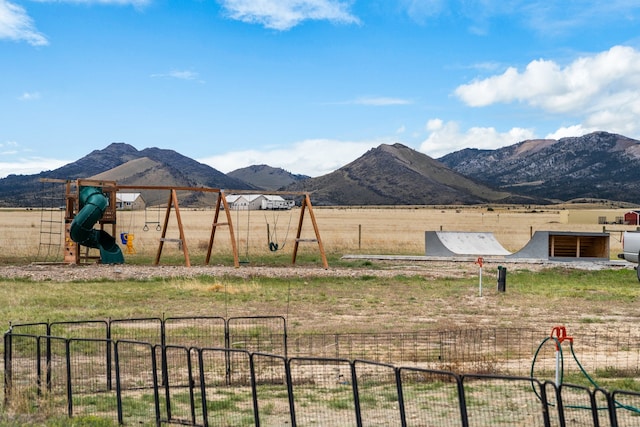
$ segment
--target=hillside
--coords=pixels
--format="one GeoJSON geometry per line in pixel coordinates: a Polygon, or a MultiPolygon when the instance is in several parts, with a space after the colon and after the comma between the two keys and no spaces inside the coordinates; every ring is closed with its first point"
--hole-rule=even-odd
{"type": "Polygon", "coordinates": [[[248,167],[237,169],[226,174],[230,177],[241,181],[260,189],[267,190],[277,190],[308,178],[309,176],[293,174],[281,168],[276,168],[266,165],[253,165],[248,167]]]}
{"type": "MultiPolygon", "coordinates": [[[[96,177],[106,180],[114,180],[121,184],[135,185],[192,186],[203,186],[215,188],[254,189],[254,187],[243,182],[232,178],[215,169],[173,151],[156,148],[149,148],[139,151],[130,145],[123,143],[112,143],[104,149],[94,151],[80,159],[55,170],[42,172],[34,175],[11,175],[0,180],[0,206],[41,206],[42,188],[41,178],[71,179],[96,177]]],[[[196,197],[187,199],[188,204],[198,204],[199,195],[196,197]]],[[[166,196],[150,196],[152,201],[166,196]]]]}
{"type": "Polygon", "coordinates": [[[567,200],[589,198],[613,200],[640,203],[640,142],[620,135],[603,132],[597,132],[579,137],[563,138],[559,140],[529,140],[495,150],[466,149],[450,154],[438,160],[457,172],[496,188],[534,197],[545,197],[558,200],[567,200]]]}
{"type": "Polygon", "coordinates": [[[522,198],[503,191],[496,191],[490,188],[451,170],[439,162],[402,144],[388,145],[384,144],[369,151],[359,158],[345,166],[329,174],[316,178],[312,178],[287,187],[287,190],[312,192],[312,201],[318,205],[410,205],[433,204],[471,204],[495,202],[508,203],[533,203],[532,199],[522,198]]]}
{"type": "MultiPolygon", "coordinates": [[[[37,207],[42,205],[43,187],[40,178],[74,179],[91,178],[115,181],[122,185],[156,185],[180,187],[203,187],[258,191],[278,190],[311,192],[314,205],[392,205],[512,203],[517,204],[537,204],[586,199],[612,200],[640,204],[640,142],[623,136],[604,132],[596,132],[582,137],[525,141],[495,150],[466,149],[452,153],[437,160],[401,144],[382,145],[369,151],[356,160],[331,173],[315,178],[292,174],[282,169],[263,165],[255,165],[233,171],[228,175],[171,150],[152,148],[139,150],[125,143],[113,143],[101,150],[96,150],[76,161],[54,170],[32,175],[10,175],[0,180],[0,207],[37,207]]],[[[210,205],[212,200],[201,193],[181,194],[182,203],[187,206],[210,205]]],[[[153,190],[143,192],[144,200],[151,205],[166,203],[166,194],[153,190]]]]}

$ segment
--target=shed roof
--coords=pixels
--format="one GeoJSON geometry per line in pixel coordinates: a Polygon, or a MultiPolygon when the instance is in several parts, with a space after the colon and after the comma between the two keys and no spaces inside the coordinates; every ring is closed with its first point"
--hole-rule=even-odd
{"type": "Polygon", "coordinates": [[[135,201],[140,197],[141,197],[141,193],[122,193],[118,192],[117,194],[116,192],[116,199],[122,202],[129,203],[131,203],[135,201]]]}

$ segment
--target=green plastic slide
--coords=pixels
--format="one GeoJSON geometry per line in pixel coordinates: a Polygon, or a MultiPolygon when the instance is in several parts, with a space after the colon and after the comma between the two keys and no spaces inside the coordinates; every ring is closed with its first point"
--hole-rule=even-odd
{"type": "Polygon", "coordinates": [[[71,224],[70,231],[70,236],[73,241],[81,245],[93,248],[100,249],[101,264],[120,264],[124,263],[124,256],[114,237],[102,230],[92,228],[101,218],[108,204],[108,199],[99,188],[93,187],[83,187],[80,189],[79,202],[80,210],[74,218],[71,224]]]}

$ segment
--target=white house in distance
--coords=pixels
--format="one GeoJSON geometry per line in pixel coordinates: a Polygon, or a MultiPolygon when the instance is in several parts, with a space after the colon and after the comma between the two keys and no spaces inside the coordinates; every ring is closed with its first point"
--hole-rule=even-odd
{"type": "Polygon", "coordinates": [[[146,205],[141,193],[128,193],[116,192],[116,208],[124,210],[141,210],[145,209],[146,205]]]}
{"type": "Polygon", "coordinates": [[[295,204],[295,200],[286,200],[280,196],[276,195],[246,194],[236,195],[226,195],[227,204],[228,203],[231,210],[290,210],[295,204]]]}

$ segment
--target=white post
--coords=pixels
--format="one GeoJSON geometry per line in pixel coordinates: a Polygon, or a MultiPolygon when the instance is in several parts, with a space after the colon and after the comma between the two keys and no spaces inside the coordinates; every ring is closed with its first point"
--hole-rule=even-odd
{"type": "Polygon", "coordinates": [[[482,297],[482,275],[483,259],[482,257],[478,257],[477,261],[475,263],[479,265],[479,296],[482,297]]]}

